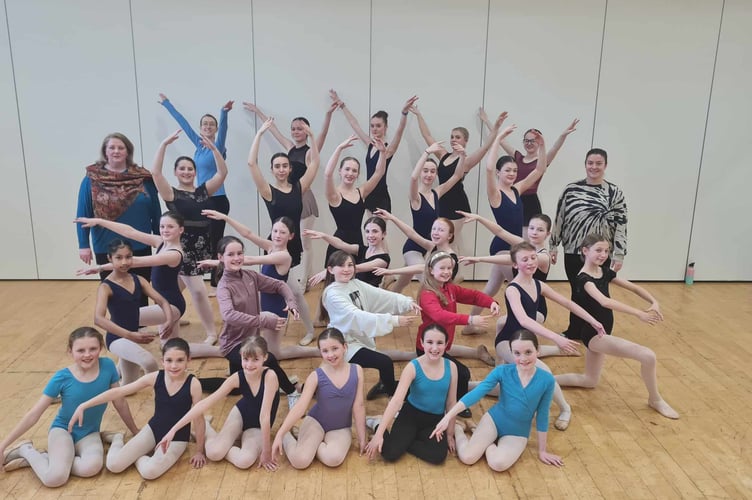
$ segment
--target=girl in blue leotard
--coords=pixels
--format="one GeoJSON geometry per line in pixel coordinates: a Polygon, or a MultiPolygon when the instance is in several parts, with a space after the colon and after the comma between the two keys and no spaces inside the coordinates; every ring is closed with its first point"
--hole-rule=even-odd
{"type": "MultiPolygon", "coordinates": [[[[163,369],[157,372],[149,373],[132,383],[112,389],[79,404],[70,419],[68,430],[72,432],[87,423],[85,411],[92,407],[134,394],[143,389],[150,388],[154,389],[154,414],[147,424],[125,444],[123,433],[107,433],[106,439],[112,443],[107,454],[106,465],[110,472],[121,473],[133,463],[143,479],[152,480],[161,476],[175,464],[187,448],[190,435],[190,427],[186,427],[176,441],[164,449],[155,448],[156,444],[183,414],[201,399],[201,386],[198,380],[187,371],[190,354],[189,345],[184,339],[172,338],[165,343],[162,349],[162,361],[163,369]]],[[[206,459],[203,453],[204,443],[204,420],[199,418],[195,420],[196,452],[190,460],[194,468],[204,467],[206,459]]]]}
{"type": "Polygon", "coordinates": [[[461,462],[470,465],[475,463],[485,454],[489,467],[500,472],[509,469],[519,458],[527,447],[532,421],[535,416],[538,444],[538,458],[547,465],[563,466],[562,458],[547,451],[548,414],[555,383],[553,376],[536,366],[538,342],[535,335],[525,330],[519,330],[512,337],[512,350],[514,354],[514,364],[501,365],[495,368],[481,384],[462,398],[442,419],[436,426],[431,436],[441,441],[444,431],[454,432],[457,455],[461,462]],[[476,403],[496,385],[500,386],[499,402],[484,414],[469,440],[460,424],[455,424],[453,429],[449,427],[457,414],[476,403]]]}
{"type": "MultiPolygon", "coordinates": [[[[66,483],[70,475],[81,477],[90,477],[98,474],[102,467],[104,458],[99,429],[106,405],[89,409],[86,414],[86,425],[69,432],[67,422],[78,404],[112,387],[117,387],[119,378],[114,364],[109,358],[99,357],[104,344],[101,333],[90,327],[81,327],[70,333],[68,341],[68,351],[73,359],[73,364],[55,373],[45,388],[42,396],[32,408],[0,443],[0,451],[3,455],[3,469],[7,472],[23,467],[30,467],[46,487],[59,487],[66,483]],[[62,403],[49,431],[46,453],[35,449],[31,441],[27,440],[8,450],[8,446],[34,426],[56,397],[60,397],[62,403]]],[[[135,435],[138,431],[125,398],[118,398],[112,402],[126,426],[135,435]]]]}
{"type": "Polygon", "coordinates": [[[353,419],[355,423],[361,454],[365,450],[366,438],[365,411],[362,367],[346,361],[347,346],[343,334],[335,328],[328,328],[319,335],[318,344],[323,360],[322,365],[307,377],[300,400],[290,411],[276,434],[272,447],[273,456],[281,455],[283,450],[291,465],[297,469],[306,469],[316,457],[328,467],[337,467],[344,461],[351,446],[353,419]],[[293,426],[303,415],[316,394],[316,403],[305,417],[300,427],[297,440],[290,432],[293,426]]]}
{"type": "Polygon", "coordinates": [[[271,452],[271,428],[274,422],[279,404],[278,379],[274,371],[264,366],[268,353],[267,344],[263,337],[253,336],[244,340],[240,348],[240,355],[242,359],[242,370],[234,373],[213,393],[193,407],[167,432],[157,447],[168,448],[178,432],[193,420],[200,417],[213,406],[235,391],[239,391],[242,397],[232,408],[218,433],[207,423],[206,455],[211,461],[227,460],[239,469],[249,469],[258,459],[259,465],[269,470],[276,470],[277,463],[271,452]],[[240,446],[235,445],[240,439],[240,446]]]}

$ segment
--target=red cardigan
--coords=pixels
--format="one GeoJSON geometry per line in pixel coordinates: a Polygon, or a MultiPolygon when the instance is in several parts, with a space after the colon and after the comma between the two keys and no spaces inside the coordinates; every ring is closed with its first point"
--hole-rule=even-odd
{"type": "Polygon", "coordinates": [[[493,298],[479,291],[461,287],[453,283],[448,283],[441,288],[449,303],[444,307],[435,293],[427,290],[421,290],[419,297],[419,304],[421,308],[422,323],[419,327],[416,342],[416,349],[422,352],[421,335],[426,326],[432,323],[436,323],[444,327],[448,334],[447,351],[452,347],[456,325],[468,325],[469,315],[457,313],[457,303],[473,305],[488,308],[495,302],[493,298]]]}

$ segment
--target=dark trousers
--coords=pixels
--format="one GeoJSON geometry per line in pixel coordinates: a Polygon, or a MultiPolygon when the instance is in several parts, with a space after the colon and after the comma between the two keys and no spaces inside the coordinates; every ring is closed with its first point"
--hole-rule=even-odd
{"type": "MultiPolygon", "coordinates": [[[[219,241],[223,237],[226,224],[223,220],[212,220],[210,222],[209,234],[210,232],[210,244],[212,259],[217,259],[217,246],[219,241]]],[[[211,196],[211,201],[214,209],[226,215],[229,214],[230,206],[229,199],[224,195],[211,196]]],[[[214,268],[211,273],[211,286],[216,287],[219,279],[216,268],[214,268]]]]}
{"type": "Polygon", "coordinates": [[[382,457],[389,462],[397,461],[406,451],[420,459],[433,464],[442,464],[447,456],[448,448],[446,437],[440,441],[428,438],[437,424],[444,416],[424,412],[414,407],[406,400],[392,426],[391,431],[384,432],[384,440],[382,448],[382,457]]]}
{"type": "Polygon", "coordinates": [[[394,394],[397,385],[394,374],[394,366],[393,361],[389,357],[382,353],[365,348],[360,348],[350,360],[351,363],[357,364],[364,368],[373,368],[379,371],[380,380],[384,385],[389,396],[394,394]]]}

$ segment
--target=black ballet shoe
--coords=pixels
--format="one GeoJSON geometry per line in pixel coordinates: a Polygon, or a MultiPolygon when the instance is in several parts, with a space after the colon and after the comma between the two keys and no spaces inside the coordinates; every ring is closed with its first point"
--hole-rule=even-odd
{"type": "Polygon", "coordinates": [[[387,396],[388,394],[387,390],[384,384],[380,380],[369,390],[367,394],[366,399],[370,401],[378,398],[382,396],[387,396]]]}
{"type": "Polygon", "coordinates": [[[472,418],[472,414],[470,409],[468,408],[466,408],[466,409],[459,413],[458,414],[457,416],[463,418],[472,418]]]}

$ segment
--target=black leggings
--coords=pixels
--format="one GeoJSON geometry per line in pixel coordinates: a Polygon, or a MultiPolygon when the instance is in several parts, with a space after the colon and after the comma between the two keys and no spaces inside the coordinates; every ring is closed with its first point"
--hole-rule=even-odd
{"type": "Polygon", "coordinates": [[[390,431],[385,431],[381,454],[385,461],[392,462],[397,460],[406,452],[432,464],[442,464],[447,456],[448,448],[446,437],[440,441],[429,438],[437,423],[442,419],[443,415],[432,414],[421,411],[405,401],[390,431]]]}
{"type": "MultiPolygon", "coordinates": [[[[209,233],[210,231],[210,248],[212,259],[217,259],[217,247],[219,240],[223,237],[226,224],[225,220],[216,220],[212,219],[210,222],[209,233]]],[[[229,199],[224,195],[211,196],[210,200],[214,209],[228,216],[230,207],[229,199]]],[[[213,268],[211,275],[211,286],[216,287],[219,279],[217,275],[217,268],[213,268]]]]}
{"type": "MultiPolygon", "coordinates": [[[[457,396],[456,394],[457,401],[469,391],[469,382],[471,378],[471,374],[469,368],[454,357],[445,352],[443,357],[451,361],[456,365],[458,377],[457,384],[457,396]]],[[[420,356],[424,354],[424,350],[416,349],[417,356],[420,356]]]]}
{"type": "MultiPolygon", "coordinates": [[[[295,386],[289,379],[276,358],[272,353],[268,353],[267,359],[263,365],[274,371],[279,381],[279,385],[285,394],[289,394],[295,391],[295,386]]],[[[239,344],[224,357],[229,361],[230,373],[231,375],[242,370],[242,359],[240,354],[241,344],[239,344]]],[[[227,379],[219,377],[213,377],[209,378],[201,378],[200,380],[203,392],[215,392],[222,384],[227,379]]],[[[238,388],[231,392],[232,395],[237,395],[241,393],[238,388]]]]}
{"type": "Polygon", "coordinates": [[[393,361],[389,357],[382,353],[361,347],[350,360],[351,363],[357,364],[364,368],[376,368],[379,372],[380,380],[384,385],[389,396],[394,394],[397,385],[394,374],[394,366],[393,361]]]}

